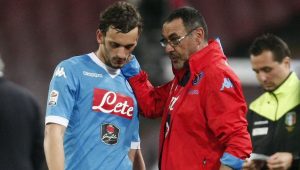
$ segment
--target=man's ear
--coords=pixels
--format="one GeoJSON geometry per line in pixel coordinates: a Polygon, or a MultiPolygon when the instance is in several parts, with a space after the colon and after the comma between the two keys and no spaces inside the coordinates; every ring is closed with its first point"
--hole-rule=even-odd
{"type": "Polygon", "coordinates": [[[206,40],[205,39],[205,32],[203,28],[201,27],[197,27],[199,28],[195,29],[195,31],[194,31],[196,36],[196,40],[199,45],[202,41],[206,40]]]}
{"type": "Polygon", "coordinates": [[[104,43],[104,36],[102,32],[101,33],[100,29],[97,29],[96,33],[96,37],[98,44],[100,44],[104,43]]]}
{"type": "Polygon", "coordinates": [[[283,63],[289,67],[290,67],[291,63],[291,58],[287,56],[283,58],[282,63],[283,63]]]}

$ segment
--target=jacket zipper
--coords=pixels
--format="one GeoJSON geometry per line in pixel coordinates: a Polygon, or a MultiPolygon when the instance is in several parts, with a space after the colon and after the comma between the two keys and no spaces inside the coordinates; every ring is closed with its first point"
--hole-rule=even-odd
{"type": "Polygon", "coordinates": [[[206,169],[206,165],[207,161],[205,157],[202,163],[203,167],[203,169],[206,169]]]}

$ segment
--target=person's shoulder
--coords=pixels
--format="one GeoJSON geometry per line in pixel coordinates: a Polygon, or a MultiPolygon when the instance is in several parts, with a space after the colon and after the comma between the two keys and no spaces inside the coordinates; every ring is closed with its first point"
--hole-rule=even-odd
{"type": "Polygon", "coordinates": [[[235,79],[237,78],[237,77],[230,65],[228,64],[227,60],[220,60],[216,62],[212,64],[211,64],[207,67],[206,67],[205,71],[206,75],[207,75],[215,79],[216,78],[221,77],[231,77],[235,79]]]}
{"type": "Polygon", "coordinates": [[[9,80],[7,80],[5,81],[7,89],[6,87],[5,90],[6,88],[6,93],[9,93],[11,97],[12,96],[18,96],[18,100],[20,100],[22,97],[28,99],[32,100],[36,102],[36,100],[33,96],[31,92],[26,88],[16,83],[9,80]]]}
{"type": "Polygon", "coordinates": [[[85,66],[87,62],[90,62],[91,58],[90,60],[89,54],[82,54],[84,55],[73,56],[67,59],[61,61],[56,67],[55,72],[57,72],[57,71],[62,74],[65,72],[73,72],[79,69],[80,68],[84,67],[84,64],[85,66]]]}
{"type": "Polygon", "coordinates": [[[264,92],[261,94],[251,102],[250,101],[249,108],[251,110],[256,110],[256,108],[263,107],[265,105],[266,101],[268,101],[270,97],[270,93],[269,95],[268,92],[264,92]]]}
{"type": "Polygon", "coordinates": [[[88,54],[85,54],[81,55],[73,56],[60,62],[60,65],[75,65],[82,64],[82,62],[84,62],[88,60],[89,60],[90,56],[89,58],[88,54]]]}

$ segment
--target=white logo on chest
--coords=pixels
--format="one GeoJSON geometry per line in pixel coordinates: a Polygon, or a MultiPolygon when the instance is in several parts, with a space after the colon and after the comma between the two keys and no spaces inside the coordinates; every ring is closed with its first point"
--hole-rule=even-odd
{"type": "Polygon", "coordinates": [[[169,110],[171,111],[175,108],[173,108],[175,104],[179,98],[179,96],[177,97],[172,97],[171,101],[169,105],[169,110]]]}
{"type": "Polygon", "coordinates": [[[133,101],[129,103],[128,104],[127,98],[130,98],[125,96],[123,100],[119,98],[118,100],[118,96],[115,92],[109,91],[107,91],[103,96],[99,104],[97,105],[94,104],[92,107],[93,110],[96,111],[98,110],[105,113],[110,113],[118,115],[124,115],[121,117],[125,117],[131,119],[133,114],[133,101]]]}

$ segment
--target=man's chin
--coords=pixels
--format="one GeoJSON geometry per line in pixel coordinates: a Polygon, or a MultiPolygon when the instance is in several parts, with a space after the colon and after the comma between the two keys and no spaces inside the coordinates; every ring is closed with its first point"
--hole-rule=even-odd
{"type": "Polygon", "coordinates": [[[126,63],[122,63],[118,64],[120,63],[114,63],[116,64],[112,64],[111,67],[115,69],[119,69],[123,67],[125,64],[126,63]]]}
{"type": "Polygon", "coordinates": [[[175,63],[173,62],[172,64],[174,69],[179,70],[183,68],[183,65],[179,63],[175,63]]]}
{"type": "Polygon", "coordinates": [[[123,65],[119,66],[114,66],[111,68],[118,69],[119,69],[123,67],[123,65]]]}
{"type": "Polygon", "coordinates": [[[264,90],[270,92],[274,90],[276,88],[272,87],[264,87],[264,90]]]}

